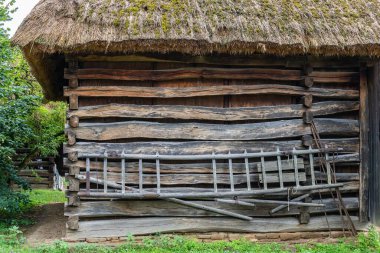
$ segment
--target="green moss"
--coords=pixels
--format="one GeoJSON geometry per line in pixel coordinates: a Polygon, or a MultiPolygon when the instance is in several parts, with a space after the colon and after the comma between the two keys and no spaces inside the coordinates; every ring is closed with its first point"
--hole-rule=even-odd
{"type": "Polygon", "coordinates": [[[358,24],[359,19],[368,16],[368,7],[375,8],[380,8],[379,2],[375,0],[367,0],[364,5],[362,1],[338,0],[333,1],[317,0],[259,0],[252,3],[248,1],[212,0],[196,1],[199,7],[195,8],[193,1],[179,0],[89,0],[82,2],[78,9],[78,16],[86,21],[106,22],[133,35],[141,33],[152,33],[156,36],[172,32],[189,34],[201,32],[203,25],[196,22],[206,22],[204,25],[219,29],[228,28],[237,16],[241,16],[245,22],[242,27],[242,32],[254,32],[256,36],[266,36],[269,29],[276,29],[290,36],[294,33],[299,33],[296,23],[300,24],[307,34],[317,30],[321,24],[327,24],[333,28],[337,23],[349,26],[358,24]],[[189,16],[194,17],[194,24],[188,24],[189,16]],[[197,19],[197,15],[202,15],[201,19],[197,19]],[[141,16],[144,20],[141,25],[141,16]]]}

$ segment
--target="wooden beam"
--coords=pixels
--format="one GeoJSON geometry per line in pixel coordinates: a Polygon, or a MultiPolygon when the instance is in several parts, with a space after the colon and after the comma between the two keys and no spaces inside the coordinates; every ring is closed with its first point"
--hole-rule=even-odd
{"type": "Polygon", "coordinates": [[[229,79],[236,80],[253,79],[270,80],[293,81],[297,81],[306,80],[304,85],[311,84],[314,82],[328,82],[345,83],[358,81],[359,77],[358,72],[334,72],[316,71],[309,74],[306,78],[302,76],[301,70],[277,69],[249,68],[204,68],[197,67],[199,68],[188,68],[157,70],[137,70],[115,69],[104,69],[100,68],[80,69],[73,73],[70,69],[65,69],[65,79],[72,79],[76,78],[81,79],[93,79],[100,80],[104,79],[111,80],[142,81],[164,81],[182,79],[229,79]]]}
{"type": "Polygon", "coordinates": [[[67,69],[65,69],[65,78],[70,79],[76,77],[79,79],[93,79],[100,80],[104,79],[111,80],[142,81],[164,81],[182,79],[196,79],[200,78],[207,79],[253,79],[276,80],[283,80],[292,81],[301,80],[301,72],[297,70],[268,69],[254,68],[233,69],[229,68],[185,68],[161,70],[137,70],[115,69],[107,69],[96,68],[92,69],[78,69],[76,73],[72,73],[67,69]]]}
{"type": "MultiPolygon", "coordinates": [[[[300,225],[297,218],[254,218],[251,222],[242,221],[232,218],[198,218],[146,218],[115,219],[84,221],[80,221],[78,230],[74,232],[68,230],[66,235],[67,239],[71,238],[112,237],[125,236],[126,234],[135,235],[148,235],[160,233],[175,233],[198,232],[210,232],[214,231],[229,232],[238,232],[242,233],[249,232],[255,233],[286,232],[326,231],[331,230],[342,230],[342,221],[340,215],[326,217],[322,216],[318,217],[312,217],[309,224],[304,224],[300,225]]],[[[367,223],[359,223],[357,217],[351,217],[359,231],[369,228],[367,223]]]]}
{"type": "MultiPolygon", "coordinates": [[[[83,201],[79,207],[66,207],[65,212],[65,216],[72,216],[76,215],[82,218],[129,217],[146,217],[150,216],[163,217],[167,216],[176,217],[204,217],[221,216],[223,215],[208,212],[206,211],[187,207],[173,203],[169,203],[163,200],[151,201],[131,200],[129,201],[83,201]]],[[[298,207],[290,206],[288,212],[287,207],[280,211],[271,215],[268,213],[276,205],[270,204],[258,204],[256,209],[254,209],[248,206],[240,206],[230,205],[208,200],[200,200],[192,202],[212,207],[223,209],[248,216],[255,217],[284,216],[293,216],[299,214],[298,207]]],[[[312,203],[321,203],[325,204],[325,207],[311,207],[309,210],[311,214],[323,214],[325,210],[329,213],[338,211],[336,203],[333,199],[329,198],[328,199],[316,200],[312,203]]],[[[349,197],[343,199],[344,203],[349,211],[357,211],[359,206],[358,202],[358,198],[349,197]]]]}
{"type": "Polygon", "coordinates": [[[71,95],[89,97],[130,97],[153,98],[171,98],[192,97],[209,96],[232,95],[253,94],[251,95],[268,94],[274,94],[299,96],[312,95],[316,97],[355,99],[359,97],[359,92],[356,90],[350,90],[319,88],[311,88],[307,89],[302,87],[296,86],[273,84],[266,84],[264,85],[240,85],[218,86],[202,86],[177,88],[169,87],[149,87],[127,86],[85,86],[74,89],[70,89],[66,88],[64,91],[64,96],[73,96],[71,95]]]}
{"type": "Polygon", "coordinates": [[[368,184],[369,162],[369,113],[368,108],[369,104],[368,98],[369,98],[368,94],[367,75],[367,69],[365,65],[362,65],[360,69],[360,108],[359,112],[360,128],[360,182],[360,221],[368,221],[368,184]]]}
{"type": "MultiPolygon", "coordinates": [[[[70,126],[74,128],[78,127],[79,123],[79,119],[96,118],[105,118],[109,117],[116,118],[147,118],[162,119],[166,118],[181,119],[213,120],[220,121],[260,120],[267,119],[276,119],[301,118],[304,111],[303,105],[299,104],[274,106],[252,107],[230,108],[201,107],[197,106],[183,106],[177,105],[173,106],[157,105],[138,105],[116,104],[82,107],[78,110],[69,112],[68,116],[70,119],[70,126]]],[[[359,101],[327,101],[313,104],[310,110],[315,116],[322,116],[351,111],[355,111],[359,110],[359,101]]]]}
{"type": "MultiPolygon", "coordinates": [[[[117,143],[105,143],[83,142],[78,142],[73,146],[64,145],[64,153],[69,155],[69,161],[78,161],[78,155],[88,154],[103,155],[106,149],[109,156],[120,156],[123,150],[135,154],[143,153],[148,154],[156,154],[157,151],[162,155],[190,155],[211,154],[213,151],[217,154],[225,154],[231,151],[231,153],[244,153],[244,149],[248,152],[260,152],[261,147],[265,152],[270,151],[275,151],[278,146],[281,151],[291,151],[295,147],[299,149],[304,149],[301,141],[273,141],[211,141],[159,142],[155,141],[139,142],[117,143]],[[74,160],[70,158],[74,152],[76,156],[74,160]]],[[[321,144],[328,147],[330,149],[342,149],[341,153],[359,152],[359,138],[344,138],[342,139],[322,139],[321,144]]]]}
{"type": "MultiPolygon", "coordinates": [[[[137,122],[126,122],[102,124],[91,123],[85,124],[78,128],[72,129],[76,133],[76,138],[81,140],[102,141],[106,141],[120,139],[147,138],[158,139],[178,139],[201,140],[260,140],[286,138],[302,136],[310,133],[310,128],[306,125],[304,125],[302,120],[287,120],[271,122],[243,124],[226,125],[193,123],[169,123],[137,122]]],[[[340,136],[356,136],[359,132],[359,124],[357,120],[335,119],[323,119],[319,118],[314,120],[316,127],[321,135],[326,134],[340,136]]]]}
{"type": "MultiPolygon", "coordinates": [[[[171,186],[182,185],[212,184],[213,184],[213,174],[162,174],[160,177],[160,181],[161,185],[171,186]]],[[[143,174],[143,185],[154,185],[158,182],[155,174],[143,174]]],[[[126,178],[125,182],[129,185],[138,185],[138,173],[126,173],[126,178]]],[[[122,184],[122,177],[120,173],[108,173],[107,178],[107,182],[113,182],[118,184],[122,184]]],[[[230,185],[230,179],[228,174],[218,174],[218,185],[230,185]]],[[[238,175],[234,175],[234,182],[236,185],[240,184],[246,184],[248,178],[243,173],[238,175]]],[[[268,183],[278,183],[279,181],[278,172],[273,174],[267,174],[266,177],[268,183]]],[[[295,178],[294,173],[287,173],[283,172],[283,181],[288,183],[290,182],[294,182],[295,178]]],[[[257,174],[251,174],[250,176],[251,182],[259,182],[261,179],[261,175],[257,174]]],[[[101,180],[103,179],[103,176],[96,172],[91,172],[90,175],[91,178],[97,178],[101,180]]],[[[306,181],[306,176],[304,172],[299,173],[299,181],[306,181]]],[[[80,175],[85,176],[85,173],[81,173],[80,175]]],[[[81,182],[85,182],[85,180],[81,180],[81,182]]],[[[247,186],[244,185],[243,188],[247,186]]]]}
{"type": "Polygon", "coordinates": [[[236,56],[232,57],[228,55],[206,56],[194,56],[178,54],[141,54],[137,55],[108,56],[100,55],[77,56],[78,60],[82,62],[159,62],[172,62],[176,63],[199,64],[222,65],[249,66],[276,66],[280,67],[303,68],[306,59],[314,68],[321,68],[325,67],[342,69],[347,68],[357,68],[359,59],[351,57],[339,57],[341,58],[331,57],[324,58],[318,57],[313,57],[297,56],[288,57],[261,55],[259,54],[247,56],[236,56]]]}

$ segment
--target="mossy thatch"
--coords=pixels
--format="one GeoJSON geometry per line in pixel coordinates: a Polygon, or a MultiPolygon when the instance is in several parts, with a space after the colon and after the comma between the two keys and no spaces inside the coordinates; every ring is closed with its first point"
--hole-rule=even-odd
{"type": "Polygon", "coordinates": [[[260,53],[285,56],[303,54],[333,56],[380,56],[380,0],[41,0],[22,24],[13,38],[13,43],[22,47],[40,82],[50,82],[54,69],[44,70],[42,64],[47,60],[54,61],[54,55],[70,54],[139,53],[168,53],[172,52],[199,55],[215,53],[248,55],[260,53]]]}
{"type": "Polygon", "coordinates": [[[34,43],[36,49],[48,52],[72,52],[93,53],[116,52],[166,52],[175,51],[184,53],[201,54],[216,52],[231,53],[267,53],[281,55],[307,53],[329,55],[351,55],[380,56],[380,1],[376,0],[64,0],[42,0],[25,20],[13,38],[13,42],[22,47],[34,43]]]}

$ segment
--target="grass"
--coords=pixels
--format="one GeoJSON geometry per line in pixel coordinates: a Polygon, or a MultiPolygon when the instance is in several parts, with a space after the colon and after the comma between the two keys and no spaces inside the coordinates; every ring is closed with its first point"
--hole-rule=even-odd
{"type": "MultiPolygon", "coordinates": [[[[343,241],[334,244],[330,243],[292,245],[272,243],[254,243],[244,240],[239,240],[230,242],[224,241],[205,243],[183,237],[179,237],[170,238],[166,236],[157,236],[145,239],[142,243],[137,243],[132,236],[124,245],[113,247],[109,247],[100,245],[82,244],[70,245],[62,241],[58,241],[49,245],[43,245],[36,247],[30,247],[24,244],[25,240],[22,233],[19,229],[18,225],[24,225],[29,221],[20,219],[11,224],[7,223],[0,223],[0,253],[74,253],[78,252],[83,253],[199,253],[243,253],[247,252],[258,253],[380,253],[380,243],[379,234],[373,229],[367,234],[360,234],[356,241],[343,241]]],[[[29,195],[31,201],[29,205],[25,207],[25,213],[35,207],[51,203],[61,203],[65,201],[64,192],[49,190],[33,190],[33,191],[24,192],[29,195]]]]}
{"type": "Polygon", "coordinates": [[[39,206],[40,206],[53,203],[64,203],[66,200],[64,192],[60,191],[54,190],[36,189],[38,190],[27,191],[23,192],[28,195],[29,195],[30,203],[27,207],[26,205],[26,210],[39,206]]]}
{"type": "Polygon", "coordinates": [[[126,244],[117,247],[113,247],[98,245],[84,244],[70,245],[62,241],[58,241],[50,245],[43,245],[38,247],[32,248],[25,246],[22,241],[18,241],[20,237],[18,231],[12,230],[8,236],[9,240],[5,241],[0,239],[0,252],[25,253],[97,253],[198,253],[243,253],[247,252],[258,253],[376,253],[380,252],[380,244],[379,235],[375,230],[371,230],[368,235],[360,234],[356,241],[342,241],[338,243],[309,245],[305,244],[299,245],[292,245],[272,243],[262,244],[254,243],[244,240],[240,240],[229,242],[223,241],[208,243],[204,243],[182,237],[171,238],[164,236],[153,237],[146,239],[141,243],[135,242],[132,236],[126,244]]]}
{"type": "Polygon", "coordinates": [[[28,226],[36,222],[26,216],[30,211],[39,206],[54,203],[64,203],[66,199],[65,198],[64,192],[60,191],[40,189],[29,191],[23,191],[23,193],[29,196],[30,201],[27,205],[22,207],[23,213],[12,217],[12,219],[0,219],[0,253],[2,248],[1,246],[5,246],[5,241],[10,241],[9,245],[18,244],[23,241],[22,232],[18,229],[21,227],[28,226]]]}

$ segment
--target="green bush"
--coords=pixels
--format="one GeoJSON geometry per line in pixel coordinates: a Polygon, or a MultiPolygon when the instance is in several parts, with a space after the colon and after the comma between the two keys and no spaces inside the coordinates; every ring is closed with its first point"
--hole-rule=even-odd
{"type": "Polygon", "coordinates": [[[22,207],[28,205],[28,196],[21,192],[14,192],[9,185],[17,185],[24,190],[29,189],[28,183],[17,175],[17,171],[26,167],[28,162],[38,155],[57,155],[57,149],[64,140],[64,136],[63,132],[64,128],[66,107],[64,103],[55,102],[47,103],[44,101],[41,88],[29,71],[29,67],[19,49],[12,48],[9,37],[8,32],[4,27],[4,22],[10,20],[12,15],[15,11],[12,7],[15,1],[0,0],[0,118],[0,221],[9,220],[22,213],[22,207]],[[17,150],[25,147],[30,148],[31,152],[25,156],[23,162],[16,167],[13,160],[17,150]]]}

